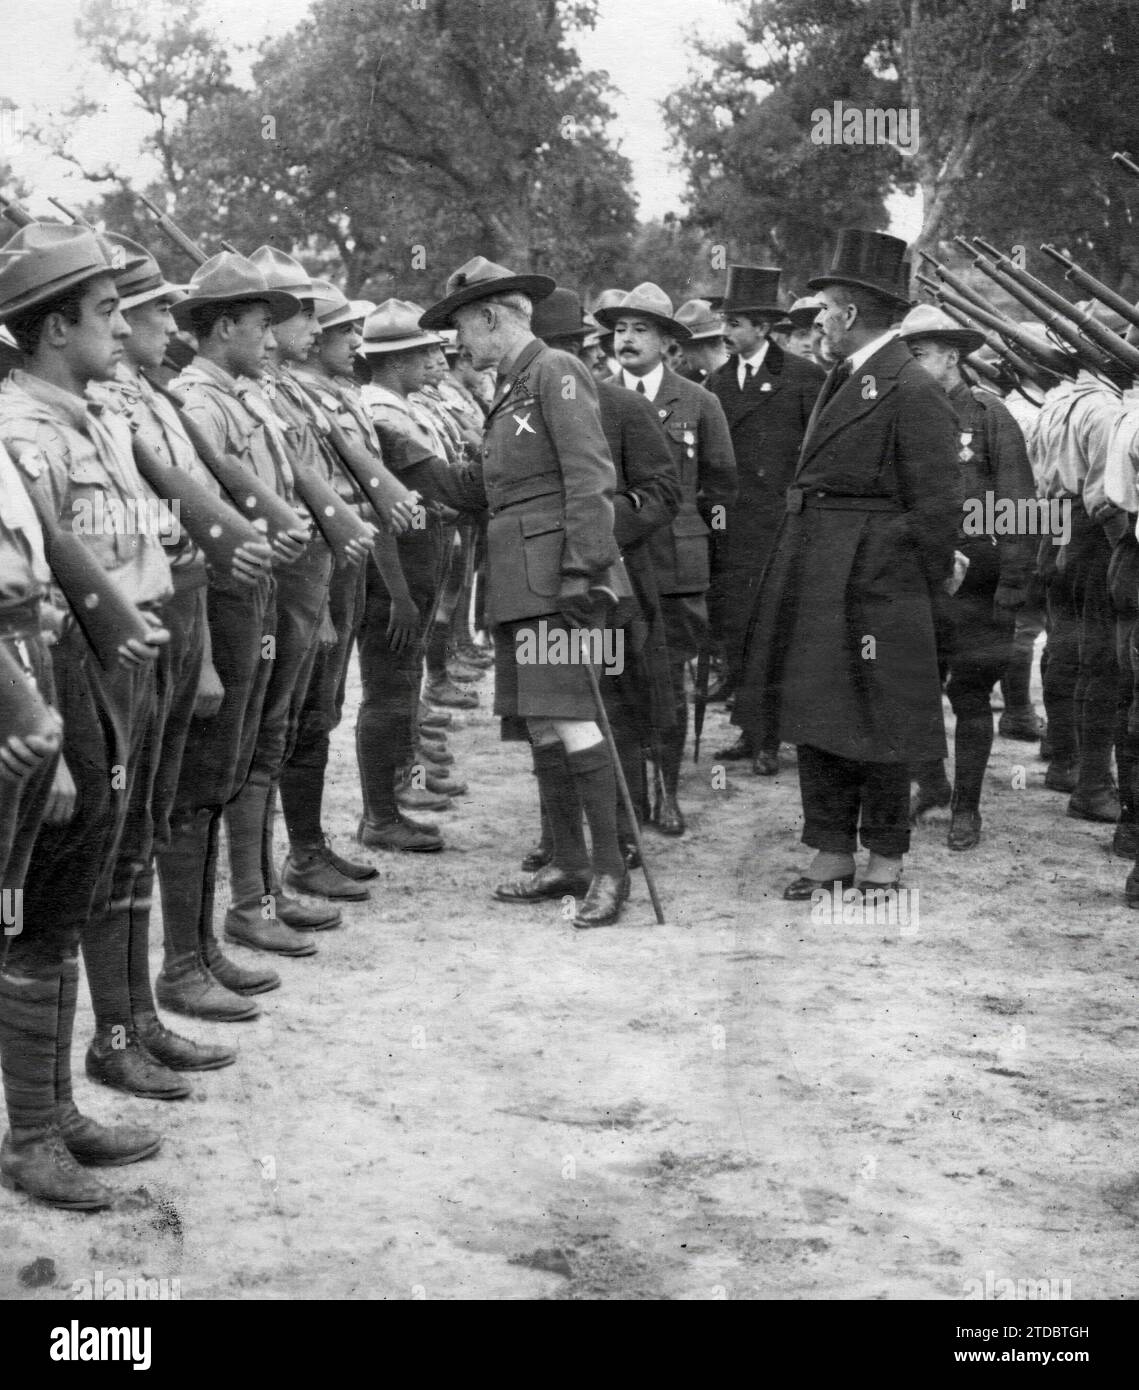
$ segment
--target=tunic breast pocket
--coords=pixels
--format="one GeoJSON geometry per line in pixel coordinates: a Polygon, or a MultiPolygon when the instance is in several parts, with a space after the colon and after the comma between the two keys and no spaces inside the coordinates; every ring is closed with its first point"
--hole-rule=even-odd
{"type": "Polygon", "coordinates": [[[77,535],[95,538],[91,545],[100,555],[104,564],[111,555],[121,560],[128,556],[133,548],[127,534],[128,520],[120,500],[111,489],[110,480],[93,452],[89,455],[83,454],[73,455],[68,467],[68,494],[67,509],[61,519],[63,526],[77,535]]]}
{"type": "Polygon", "coordinates": [[[561,586],[561,564],[565,533],[562,517],[547,515],[522,516],[521,524],[527,585],[532,592],[544,597],[557,595],[561,586]]]}

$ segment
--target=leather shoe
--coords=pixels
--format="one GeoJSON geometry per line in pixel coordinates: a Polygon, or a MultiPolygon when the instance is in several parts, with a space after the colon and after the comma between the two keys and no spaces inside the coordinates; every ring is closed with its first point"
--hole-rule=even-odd
{"type": "MultiPolygon", "coordinates": [[[[259,963],[251,967],[237,964],[225,956],[215,939],[211,938],[205,943],[204,962],[207,972],[225,992],[243,996],[249,996],[272,991],[280,987],[281,979],[278,973],[267,966],[259,963]]],[[[259,1015],[255,1012],[247,1016],[254,1017],[259,1015]]]]}
{"type": "Polygon", "coordinates": [[[754,757],[754,752],[751,741],[746,733],[741,732],[735,743],[717,751],[712,755],[716,761],[741,761],[754,757]]]}
{"type": "Polygon", "coordinates": [[[447,664],[447,675],[453,681],[463,685],[478,683],[485,679],[487,672],[486,668],[479,666],[469,666],[458,659],[452,658],[447,664]]]}
{"type": "Polygon", "coordinates": [[[241,917],[226,920],[225,937],[228,941],[254,949],[292,957],[304,957],[316,954],[317,950],[315,943],[304,934],[294,930],[276,917],[264,918],[259,915],[251,920],[241,917]]]}
{"type": "Polygon", "coordinates": [[[426,728],[443,730],[451,727],[453,723],[453,715],[444,709],[434,707],[421,701],[419,708],[418,721],[421,726],[426,728]]]}
{"type": "Polygon", "coordinates": [[[605,874],[594,875],[580,909],[574,917],[572,925],[578,929],[596,928],[616,922],[629,895],[631,882],[629,873],[626,869],[620,876],[605,874]]]}
{"type": "MultiPolygon", "coordinates": [[[[810,901],[818,890],[823,890],[832,893],[835,880],[825,881],[813,879],[806,876],[800,876],[791,882],[783,891],[783,899],[789,901],[810,901]]],[[[852,872],[837,879],[840,889],[844,891],[854,886],[854,873],[852,872]]]]}
{"type": "Polygon", "coordinates": [[[1076,783],[1076,773],[1074,765],[1068,764],[1051,763],[1045,772],[1044,783],[1045,788],[1057,792],[1070,794],[1074,791],[1076,783]]]}
{"type": "Polygon", "coordinates": [[[1118,796],[1113,787],[1106,787],[1089,794],[1072,793],[1066,812],[1069,817],[1104,823],[1115,823],[1119,820],[1120,808],[1118,796]]]}
{"type": "Polygon", "coordinates": [[[1139,825],[1134,821],[1127,821],[1121,820],[1117,825],[1113,836],[1112,847],[1112,852],[1118,856],[1134,860],[1139,854],[1139,825]]]}
{"type": "Polygon", "coordinates": [[[526,855],[521,862],[520,868],[527,873],[531,873],[549,864],[552,858],[552,848],[540,843],[526,855]]]}
{"type": "Polygon", "coordinates": [[[952,786],[946,781],[941,784],[930,787],[919,784],[917,790],[912,796],[910,804],[910,822],[914,823],[931,810],[948,807],[952,799],[952,786]]]}
{"type": "Polygon", "coordinates": [[[1031,709],[1012,711],[1005,709],[998,722],[998,734],[1003,737],[1023,741],[1034,742],[1039,740],[1044,730],[1044,721],[1031,709]]]}
{"type": "Polygon", "coordinates": [[[425,781],[427,790],[434,794],[452,797],[466,795],[470,789],[467,782],[444,773],[435,773],[428,767],[425,771],[425,781]]]}
{"type": "Polygon", "coordinates": [[[979,812],[965,808],[955,808],[952,813],[947,839],[948,849],[955,851],[967,851],[976,847],[981,837],[982,818],[979,812]]]}
{"type": "Polygon", "coordinates": [[[497,885],[493,894],[500,900],[512,902],[526,902],[566,896],[580,897],[586,894],[590,886],[590,876],[588,870],[566,870],[552,863],[538,869],[530,874],[513,878],[497,885]]]}
{"type": "Polygon", "coordinates": [[[276,915],[279,921],[295,931],[312,931],[325,930],[341,926],[343,919],[338,909],[326,906],[310,907],[299,900],[280,892],[273,894],[276,915]]]}
{"type": "MultiPolygon", "coordinates": [[[[245,1021],[259,1016],[260,1011],[257,1005],[242,997],[243,993],[252,991],[236,991],[196,960],[192,967],[173,976],[161,971],[155,983],[155,996],[158,1003],[165,1010],[187,1016],[226,1022],[245,1021]]],[[[274,974],[277,983],[266,988],[273,988],[281,982],[274,974]]]]}
{"type": "Polygon", "coordinates": [[[84,1166],[101,1167],[124,1166],[151,1157],[161,1146],[161,1136],[149,1130],[133,1125],[108,1126],[80,1113],[73,1102],[59,1108],[56,1116],[60,1137],[73,1158],[84,1166]]]}
{"type": "Polygon", "coordinates": [[[136,1015],[136,1027],[141,1042],[147,1053],[158,1062],[173,1071],[211,1071],[231,1065],[236,1062],[236,1051],[221,1046],[201,1044],[182,1037],[167,1028],[154,1012],[136,1015]]]}
{"type": "Polygon", "coordinates": [[[360,882],[372,880],[379,876],[379,869],[374,865],[365,861],[351,860],[334,852],[326,836],[323,847],[323,854],[327,862],[339,873],[345,877],[360,882]]]}
{"type": "Polygon", "coordinates": [[[451,809],[452,805],[450,798],[414,786],[407,780],[397,785],[395,793],[397,803],[400,808],[415,811],[441,811],[451,809]]]}
{"type": "Polygon", "coordinates": [[[487,668],[493,665],[495,659],[492,651],[467,643],[456,643],[455,652],[456,657],[468,666],[487,668]]]}
{"type": "Polygon", "coordinates": [[[57,1129],[52,1128],[45,1134],[16,1146],[7,1133],[0,1145],[0,1182],[10,1190],[21,1191],[46,1205],[64,1210],[87,1211],[101,1210],[112,1207],[117,1197],[115,1190],[83,1171],[65,1145],[57,1129]]]}
{"type": "Polygon", "coordinates": [[[653,822],[660,833],[669,836],[679,836],[685,834],[686,822],[683,814],[679,807],[675,796],[665,793],[658,802],[654,812],[653,822]]]}
{"type": "Polygon", "coordinates": [[[422,740],[417,744],[415,762],[422,761],[434,769],[445,773],[455,761],[454,754],[442,743],[422,740]]]}
{"type": "Polygon", "coordinates": [[[130,1094],[150,1099],[171,1100],[184,1099],[192,1093],[190,1084],[153,1058],[142,1045],[134,1028],[128,1030],[122,1046],[115,1046],[112,1037],[98,1034],[87,1049],[85,1065],[87,1076],[96,1082],[130,1094]]]}
{"type": "Polygon", "coordinates": [[[775,776],[779,770],[778,754],[774,751],[761,749],[754,757],[752,764],[753,773],[760,776],[775,776]]]}
{"type": "Polygon", "coordinates": [[[350,901],[364,901],[370,899],[369,891],[355,878],[351,878],[339,872],[320,850],[307,850],[289,854],[285,861],[283,872],[283,880],[286,885],[300,892],[326,898],[350,901]]]}
{"type": "Polygon", "coordinates": [[[478,707],[479,700],[476,693],[462,689],[448,678],[430,681],[425,685],[424,692],[425,698],[432,704],[448,708],[471,709],[478,707]]]}
{"type": "Polygon", "coordinates": [[[400,818],[383,823],[361,821],[357,836],[361,843],[370,848],[407,852],[435,852],[443,849],[443,840],[435,829],[421,826],[404,818],[400,818]]]}

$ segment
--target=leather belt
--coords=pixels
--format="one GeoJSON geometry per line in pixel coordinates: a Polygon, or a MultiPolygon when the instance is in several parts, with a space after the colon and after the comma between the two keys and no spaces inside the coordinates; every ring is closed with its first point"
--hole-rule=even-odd
{"type": "Polygon", "coordinates": [[[798,487],[791,487],[787,489],[786,508],[788,513],[796,514],[805,509],[839,510],[900,513],[906,510],[897,499],[885,497],[829,494],[821,490],[808,490],[798,487]]]}

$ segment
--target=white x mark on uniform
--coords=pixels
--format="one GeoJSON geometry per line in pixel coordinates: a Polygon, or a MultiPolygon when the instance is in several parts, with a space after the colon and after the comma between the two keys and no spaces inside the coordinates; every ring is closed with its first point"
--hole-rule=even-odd
{"type": "Polygon", "coordinates": [[[528,413],[524,416],[514,413],[513,418],[518,427],[516,430],[516,437],[518,437],[525,431],[535,435],[536,432],[530,424],[530,414],[528,413]]]}

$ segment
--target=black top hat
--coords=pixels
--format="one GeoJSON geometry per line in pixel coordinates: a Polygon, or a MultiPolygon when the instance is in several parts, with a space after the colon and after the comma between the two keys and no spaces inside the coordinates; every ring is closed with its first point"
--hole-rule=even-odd
{"type": "Polygon", "coordinates": [[[815,290],[834,284],[843,284],[865,289],[904,306],[909,306],[909,264],[906,258],[907,244],[899,238],[887,234],[859,229],[845,229],[840,231],[831,267],[827,274],[808,280],[808,289],[815,290]]]}
{"type": "Polygon", "coordinates": [[[735,313],[761,313],[781,316],[785,311],[779,303],[779,281],[781,273],[780,268],[729,265],[725,292],[718,304],[714,302],[714,306],[724,315],[735,313]]]}
{"type": "Polygon", "coordinates": [[[567,288],[557,287],[550,294],[535,304],[531,322],[531,330],[536,337],[546,340],[571,336],[583,337],[591,330],[583,321],[581,299],[575,292],[567,288]]]}

